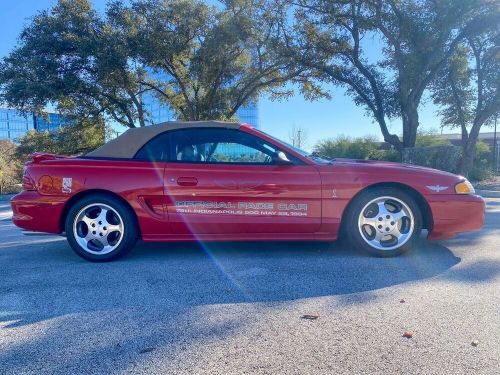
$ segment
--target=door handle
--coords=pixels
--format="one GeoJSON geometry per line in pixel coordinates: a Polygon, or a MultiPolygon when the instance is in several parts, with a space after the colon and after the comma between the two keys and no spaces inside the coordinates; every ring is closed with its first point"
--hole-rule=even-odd
{"type": "Polygon", "coordinates": [[[181,186],[195,186],[198,184],[198,180],[194,177],[179,177],[177,180],[177,184],[181,186]]]}

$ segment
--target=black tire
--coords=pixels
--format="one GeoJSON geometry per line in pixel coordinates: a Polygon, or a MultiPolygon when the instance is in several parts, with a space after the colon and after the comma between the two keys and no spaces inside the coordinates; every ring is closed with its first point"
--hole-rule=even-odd
{"type": "Polygon", "coordinates": [[[108,262],[119,258],[127,254],[135,245],[139,236],[138,225],[135,215],[131,208],[125,204],[119,199],[110,195],[104,194],[94,194],[86,196],[79,200],[70,208],[66,217],[65,230],[68,242],[76,254],[85,259],[94,262],[108,262]],[[90,252],[88,248],[83,248],[78,242],[73,229],[73,224],[81,210],[90,205],[105,205],[110,207],[118,213],[123,223],[123,231],[122,235],[114,237],[119,237],[116,248],[109,252],[104,254],[98,254],[98,251],[90,252]]]}
{"type": "MultiPolygon", "coordinates": [[[[350,205],[343,219],[342,228],[342,235],[346,237],[350,244],[375,256],[382,257],[390,257],[399,255],[411,249],[419,239],[422,229],[423,220],[421,211],[412,196],[406,192],[396,188],[380,187],[365,190],[358,195],[350,205]],[[370,209],[365,207],[368,203],[374,200],[383,197],[392,197],[404,202],[411,211],[413,218],[413,231],[406,241],[400,245],[394,244],[386,249],[380,249],[369,244],[364,238],[358,222],[362,211],[365,208],[365,213],[370,209]]],[[[386,229],[382,224],[382,229],[378,229],[381,232],[386,229]]],[[[373,217],[379,221],[377,214],[373,217]]],[[[407,218],[404,223],[409,223],[407,218]]],[[[372,227],[376,232],[378,227],[376,228],[372,227]]]]}

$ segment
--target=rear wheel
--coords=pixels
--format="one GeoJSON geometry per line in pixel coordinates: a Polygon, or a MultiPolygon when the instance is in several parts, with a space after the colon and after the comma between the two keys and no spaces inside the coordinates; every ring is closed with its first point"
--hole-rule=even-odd
{"type": "Polygon", "coordinates": [[[74,251],[80,256],[90,261],[101,262],[114,260],[126,254],[135,245],[138,235],[137,226],[134,214],[131,209],[116,198],[102,194],[97,194],[85,197],[72,206],[68,213],[65,226],[66,235],[69,243],[74,251]]]}
{"type": "Polygon", "coordinates": [[[419,237],[422,229],[422,216],[418,206],[410,195],[403,191],[391,188],[377,188],[364,191],[354,201],[346,215],[344,229],[351,244],[363,249],[374,255],[387,257],[398,255],[410,249],[419,237]]]}

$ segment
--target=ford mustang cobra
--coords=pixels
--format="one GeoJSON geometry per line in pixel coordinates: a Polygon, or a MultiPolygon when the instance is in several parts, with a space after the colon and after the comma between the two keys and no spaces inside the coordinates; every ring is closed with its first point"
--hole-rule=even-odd
{"type": "Polygon", "coordinates": [[[212,121],[208,122],[173,122],[129,130],[94,151],[78,158],[36,153],[24,169],[23,191],[11,200],[16,225],[28,231],[65,234],[70,245],[77,254],[91,261],[110,261],[126,254],[140,238],[144,241],[232,241],[311,240],[332,241],[344,235],[354,245],[380,257],[400,254],[411,247],[423,229],[427,230],[429,240],[449,238],[460,232],[481,229],[484,217],[484,202],[465,178],[436,170],[395,163],[346,159],[325,160],[295,148],[247,125],[212,121]]]}

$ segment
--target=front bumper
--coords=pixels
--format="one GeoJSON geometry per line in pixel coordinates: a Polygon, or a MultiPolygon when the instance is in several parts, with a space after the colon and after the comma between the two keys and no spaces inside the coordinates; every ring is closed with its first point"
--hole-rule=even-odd
{"type": "Polygon", "coordinates": [[[68,198],[66,197],[45,196],[40,194],[36,191],[24,191],[14,196],[11,200],[11,205],[13,213],[13,223],[17,226],[25,230],[38,232],[42,232],[58,234],[63,231],[63,225],[62,218],[65,204],[68,198]]]}
{"type": "Polygon", "coordinates": [[[480,196],[474,195],[462,195],[457,194],[453,195],[435,195],[427,197],[428,202],[432,212],[433,224],[429,234],[428,238],[432,240],[441,239],[448,239],[453,237],[459,233],[479,230],[483,227],[485,211],[485,201],[480,196]]]}

